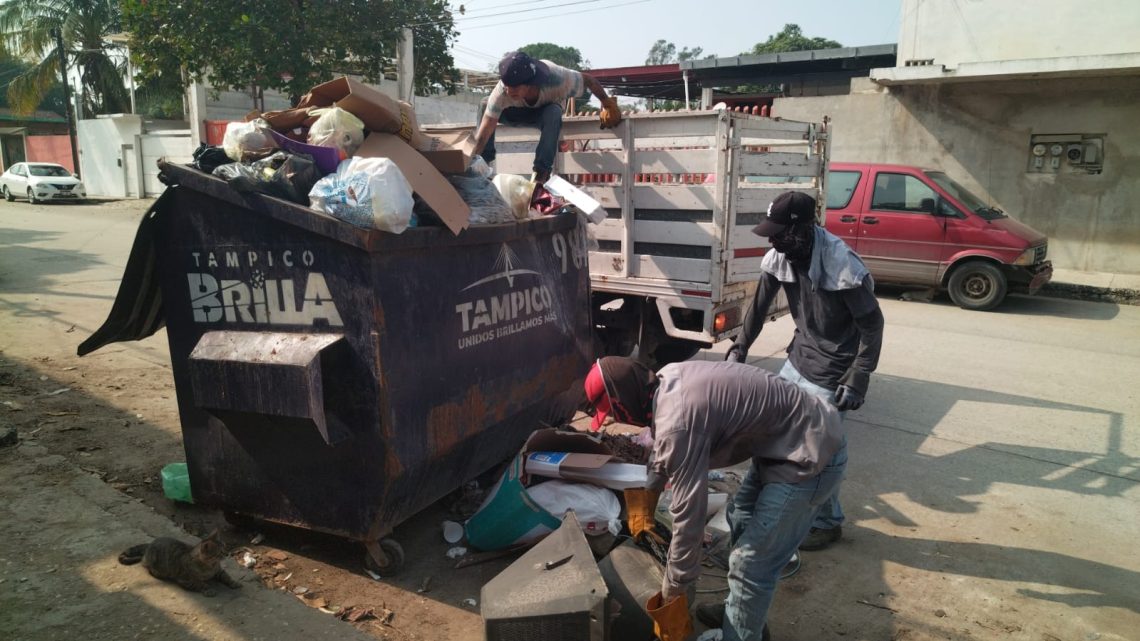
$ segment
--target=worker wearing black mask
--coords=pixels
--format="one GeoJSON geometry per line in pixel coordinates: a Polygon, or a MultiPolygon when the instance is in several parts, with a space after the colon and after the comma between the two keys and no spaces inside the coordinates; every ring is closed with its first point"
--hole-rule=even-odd
{"type": "MultiPolygon", "coordinates": [[[[816,224],[817,201],[805,192],[791,191],[779,195],[770,205],[764,220],[752,232],[770,239],[773,250],[766,253],[761,266],[763,273],[743,327],[728,352],[726,360],[744,363],[750,346],[759,335],[770,306],[780,289],[784,290],[796,329],[780,376],[831,402],[843,413],[863,406],[871,373],[876,369],[880,352],[884,320],[873,292],[874,282],[859,256],[842,240],[816,224]]],[[[837,495],[822,508],[800,550],[820,550],[841,538],[844,516],[837,495]]]]}

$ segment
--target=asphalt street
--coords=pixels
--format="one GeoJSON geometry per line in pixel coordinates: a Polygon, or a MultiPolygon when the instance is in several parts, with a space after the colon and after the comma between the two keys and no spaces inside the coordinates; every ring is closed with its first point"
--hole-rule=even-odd
{"type": "MultiPolygon", "coordinates": [[[[1140,624],[1140,412],[1140,307],[1059,299],[1014,296],[993,312],[963,312],[941,296],[930,303],[898,301],[894,291],[879,293],[886,324],[883,355],[864,408],[850,415],[850,465],[841,496],[848,518],[842,543],[824,552],[805,555],[805,571],[782,587],[773,610],[773,629],[780,639],[994,639],[1087,641],[1136,639],[1140,624]]],[[[74,346],[98,327],[110,308],[143,206],[133,201],[82,206],[39,206],[0,202],[0,349],[6,362],[30,368],[47,356],[93,376],[113,368],[134,367],[168,371],[165,336],[120,346],[111,356],[75,360],[74,346]]],[[[793,330],[789,318],[767,325],[751,352],[750,363],[776,370],[793,330]]],[[[725,344],[697,357],[721,359],[725,344]]],[[[164,417],[167,433],[177,435],[176,418],[164,417]]],[[[128,407],[129,399],[107,398],[108,403],[128,407]]],[[[396,536],[413,540],[419,534],[405,530],[396,536]]]]}

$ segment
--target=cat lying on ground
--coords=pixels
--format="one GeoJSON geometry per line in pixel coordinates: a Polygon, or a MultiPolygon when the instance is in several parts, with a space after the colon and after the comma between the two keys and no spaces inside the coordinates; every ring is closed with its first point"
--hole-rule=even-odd
{"type": "Polygon", "coordinates": [[[232,589],[241,588],[240,583],[228,575],[220,564],[226,553],[225,548],[219,537],[219,532],[215,530],[198,544],[191,545],[172,538],[160,537],[149,543],[133,546],[119,555],[119,562],[127,566],[141,562],[151,575],[158,579],[175,583],[188,590],[202,593],[206,596],[214,596],[215,592],[208,586],[211,580],[216,579],[232,589]]]}

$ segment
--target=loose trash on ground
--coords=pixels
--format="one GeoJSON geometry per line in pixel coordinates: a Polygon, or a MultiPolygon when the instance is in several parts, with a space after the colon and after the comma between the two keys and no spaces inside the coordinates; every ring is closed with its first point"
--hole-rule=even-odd
{"type": "Polygon", "coordinates": [[[186,463],[172,463],[163,467],[160,473],[164,495],[169,499],[187,503],[193,503],[188,470],[186,463]]]}

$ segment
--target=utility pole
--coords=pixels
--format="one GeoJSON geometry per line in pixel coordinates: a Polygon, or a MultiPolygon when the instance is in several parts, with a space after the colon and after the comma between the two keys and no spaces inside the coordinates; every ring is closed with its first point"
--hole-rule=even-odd
{"type": "Polygon", "coordinates": [[[61,28],[57,27],[52,30],[55,37],[60,60],[60,66],[63,86],[65,94],[66,112],[74,171],[75,175],[80,176],[80,167],[78,155],[76,129],[73,107],[71,101],[71,93],[67,73],[67,60],[61,28]]]}

